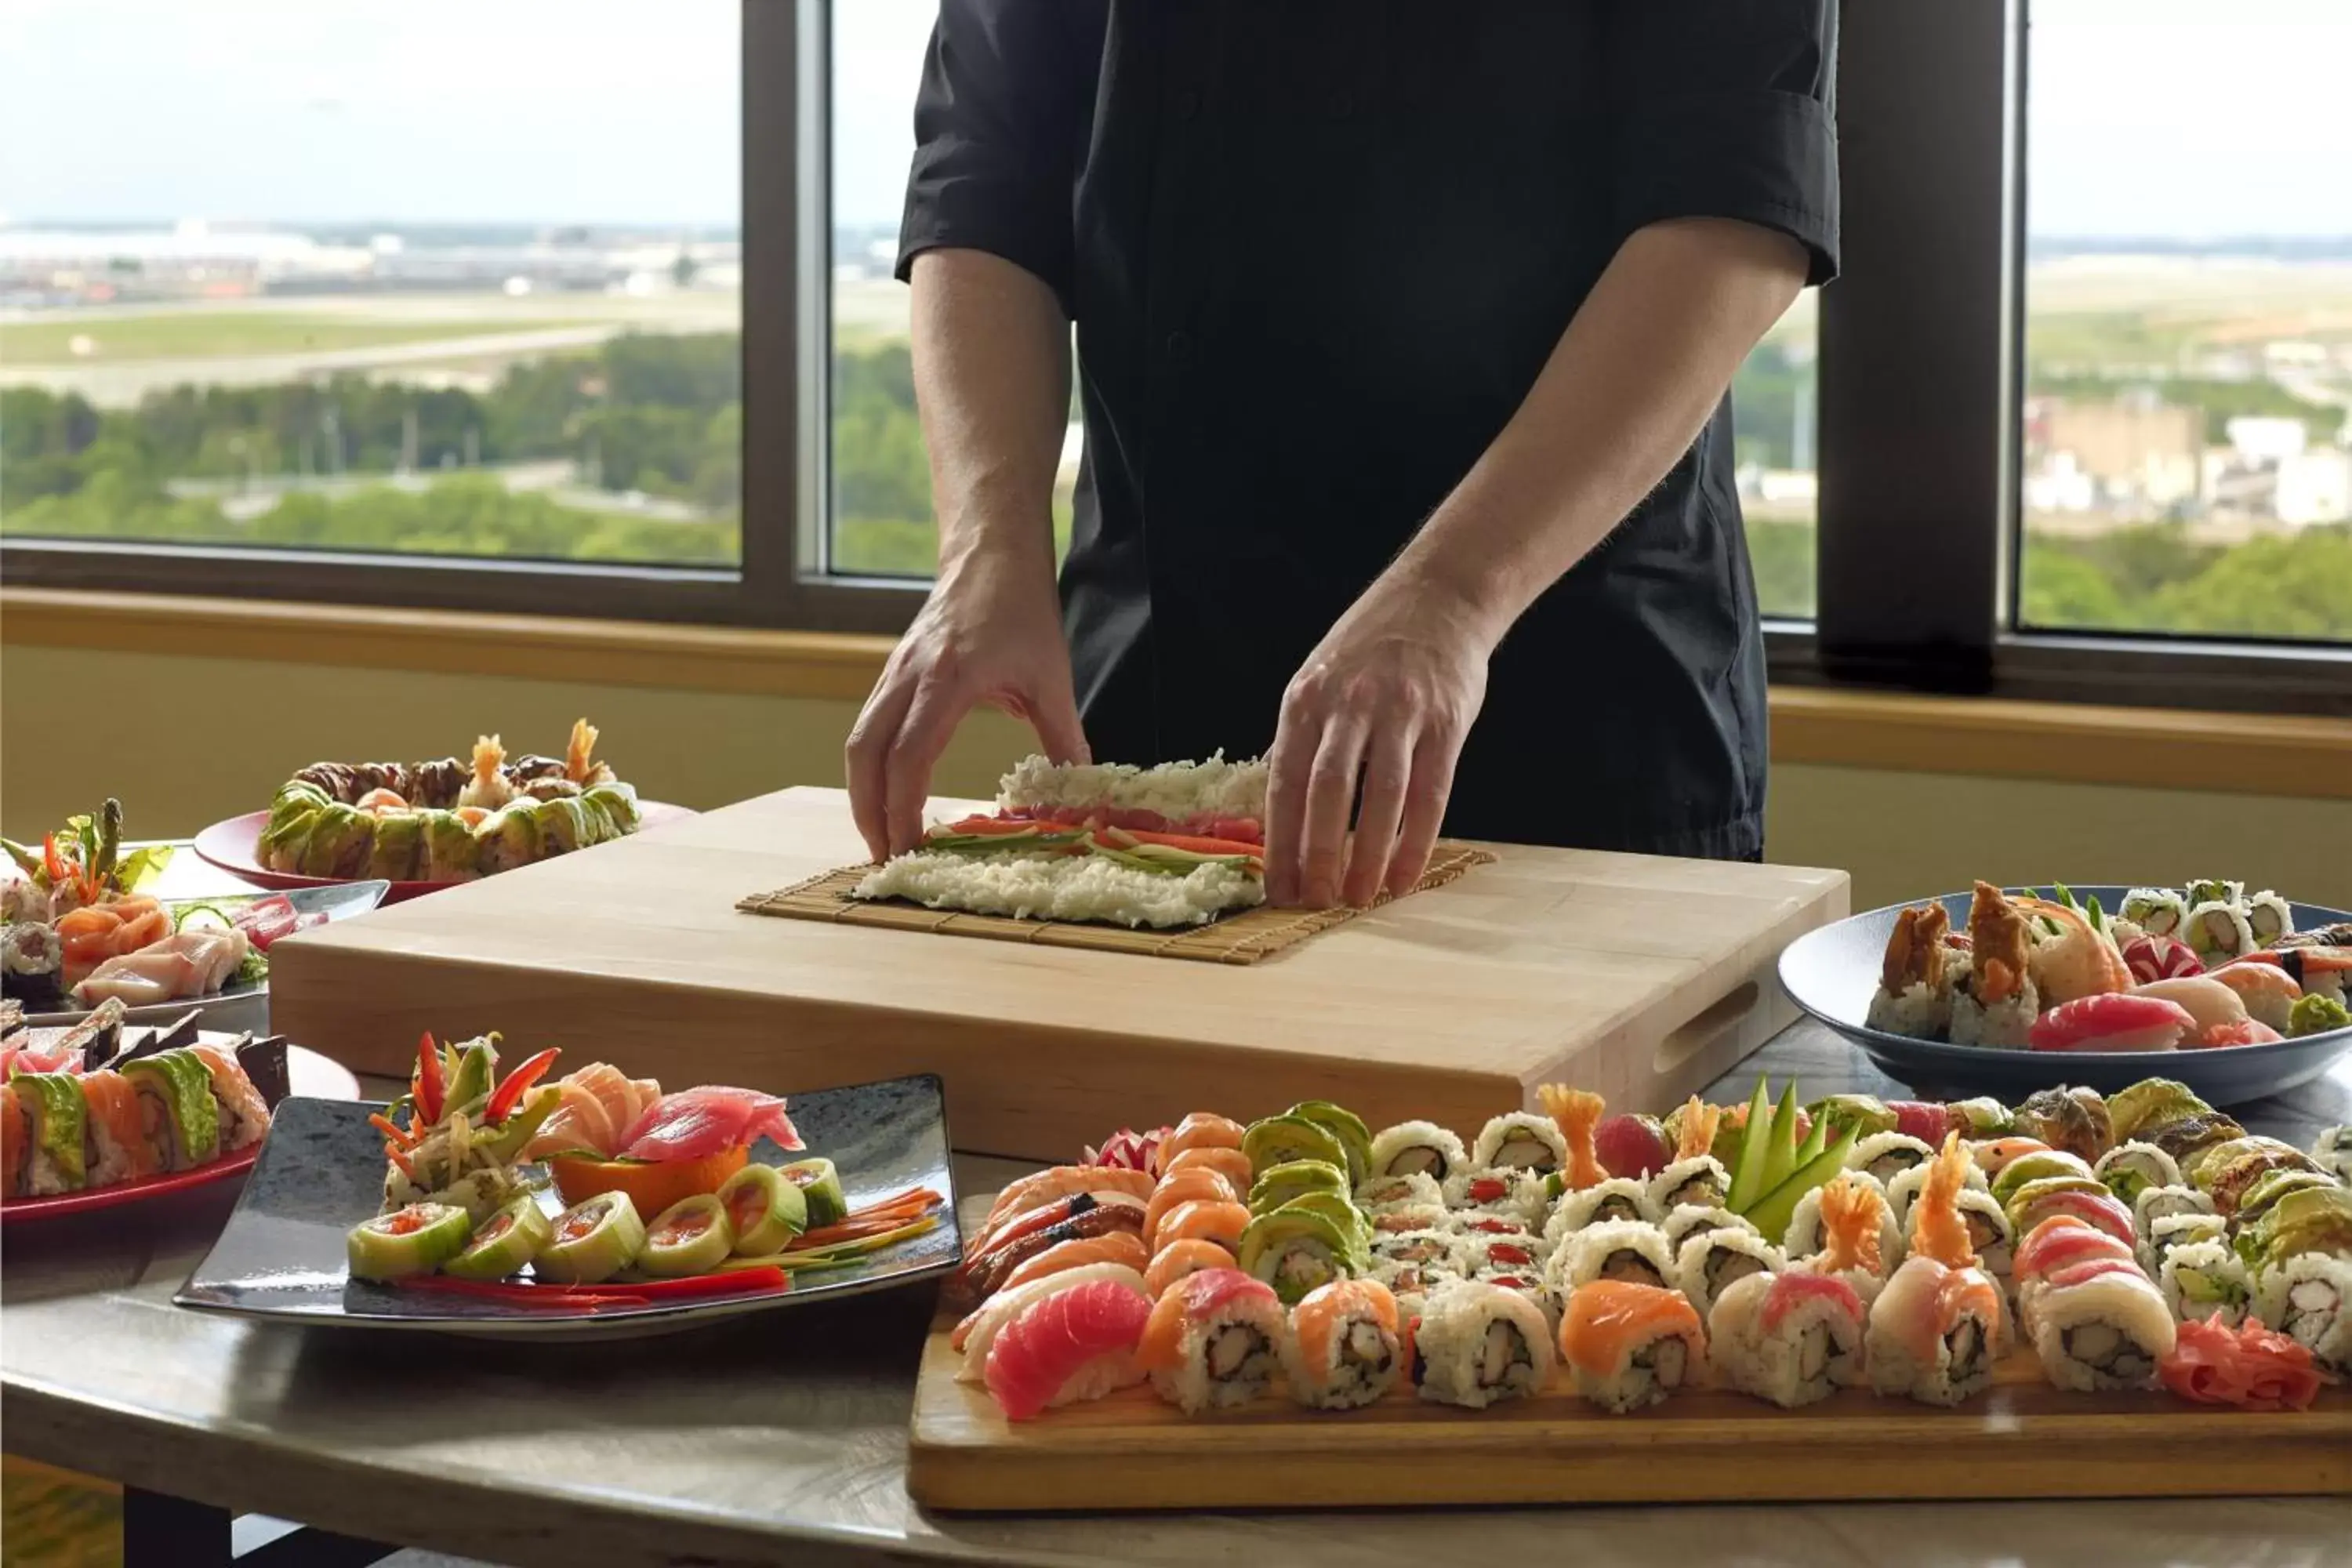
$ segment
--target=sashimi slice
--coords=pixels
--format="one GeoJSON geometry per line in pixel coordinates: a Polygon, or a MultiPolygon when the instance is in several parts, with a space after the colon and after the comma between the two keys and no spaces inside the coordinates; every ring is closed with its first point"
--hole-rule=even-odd
{"type": "Polygon", "coordinates": [[[1141,1291],[1121,1283],[1096,1279],[1046,1296],[1028,1307],[998,1333],[988,1352],[984,1372],[986,1385],[1010,1420],[1026,1420],[1050,1407],[1094,1398],[1140,1381],[1144,1374],[1136,1363],[1135,1351],[1152,1308],[1141,1291]]]}
{"type": "Polygon", "coordinates": [[[607,1159],[620,1152],[623,1134],[663,1098],[656,1079],[630,1079],[609,1064],[598,1062],[584,1067],[558,1080],[559,1106],[524,1149],[525,1158],[535,1159],[549,1153],[585,1148],[607,1159]]]}
{"type": "Polygon", "coordinates": [[[622,1136],[624,1157],[649,1161],[681,1161],[700,1159],[727,1149],[747,1146],[764,1134],[787,1151],[803,1148],[788,1115],[783,1099],[733,1087],[704,1086],[668,1095],[644,1113],[622,1136]]]}

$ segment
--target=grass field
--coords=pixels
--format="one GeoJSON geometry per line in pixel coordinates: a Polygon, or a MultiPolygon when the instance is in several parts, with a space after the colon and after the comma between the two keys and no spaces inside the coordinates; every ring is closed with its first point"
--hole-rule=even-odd
{"type": "Polygon", "coordinates": [[[481,318],[449,321],[329,315],[313,311],[206,311],[169,312],[0,324],[0,363],[25,365],[223,358],[328,352],[425,342],[456,341],[509,331],[551,330],[594,324],[591,320],[530,317],[504,321],[481,318]],[[76,352],[77,339],[88,339],[88,353],[76,352]]]}

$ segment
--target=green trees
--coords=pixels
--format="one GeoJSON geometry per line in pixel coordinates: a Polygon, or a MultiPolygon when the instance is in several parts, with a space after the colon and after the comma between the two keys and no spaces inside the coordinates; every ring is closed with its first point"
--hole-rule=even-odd
{"type": "Polygon", "coordinates": [[[2178,524],[2151,523],[2082,539],[2030,534],[2021,563],[2021,620],[2036,628],[2196,634],[2352,641],[2352,525],[2313,526],[2292,535],[2267,535],[2229,546],[2189,544],[2178,524]]]}

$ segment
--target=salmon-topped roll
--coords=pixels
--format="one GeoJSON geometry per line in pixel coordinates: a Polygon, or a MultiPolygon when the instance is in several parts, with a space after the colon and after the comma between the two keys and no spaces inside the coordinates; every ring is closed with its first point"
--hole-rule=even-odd
{"type": "Polygon", "coordinates": [[[1582,1396],[1614,1412],[1624,1413],[1664,1400],[1675,1389],[1696,1377],[1706,1363],[1705,1331],[1696,1310],[1680,1291],[1614,1279],[1599,1279],[1577,1288],[1570,1298],[1559,1333],[1559,1349],[1582,1396]]]}
{"type": "Polygon", "coordinates": [[[1210,1269],[1192,1273],[1163,1292],[1153,1306],[1136,1356],[1161,1397],[1188,1414],[1247,1404],[1264,1391],[1278,1363],[1286,1329],[1281,1303],[1272,1287],[1237,1269],[1210,1269]]]}
{"type": "Polygon", "coordinates": [[[1373,1404],[1395,1385],[1402,1370],[1405,1354],[1397,1303],[1388,1287],[1371,1279],[1352,1279],[1330,1282],[1309,1292],[1290,1312],[1290,1332],[1284,1343],[1284,1360],[1292,1398],[1309,1408],[1349,1409],[1373,1404]]]}

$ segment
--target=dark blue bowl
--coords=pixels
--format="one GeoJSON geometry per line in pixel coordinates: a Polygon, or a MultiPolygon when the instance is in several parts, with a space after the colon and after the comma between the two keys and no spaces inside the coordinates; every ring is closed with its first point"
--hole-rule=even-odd
{"type": "MultiPolygon", "coordinates": [[[[1871,1028],[1864,1021],[1900,905],[1892,905],[1817,929],[1790,944],[1778,963],[1781,984],[1801,1009],[1853,1041],[1883,1068],[1925,1096],[1949,1090],[2001,1094],[2070,1082],[2110,1093],[2153,1076],[2176,1079],[2215,1106],[2240,1104],[2286,1091],[2319,1076],[2352,1047],[2352,1027],[2264,1045],[2182,1051],[2144,1052],[2040,1052],[1964,1047],[1906,1037],[1871,1028]]],[[[2296,930],[2352,920],[2345,911],[2295,902],[2292,907],[2296,930]]],[[[2095,896],[2105,910],[2116,910],[2129,889],[2119,886],[2069,884],[2079,901],[2095,896]]],[[[1963,891],[1939,897],[1956,929],[1964,929],[1971,894],[1963,891]]]]}

